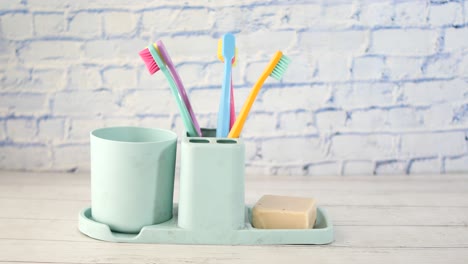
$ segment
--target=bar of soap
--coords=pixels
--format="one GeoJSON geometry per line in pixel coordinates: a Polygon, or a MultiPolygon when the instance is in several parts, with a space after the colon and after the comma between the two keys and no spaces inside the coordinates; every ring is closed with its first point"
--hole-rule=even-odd
{"type": "Polygon", "coordinates": [[[264,229],[312,229],[316,220],[316,203],[314,199],[308,198],[294,197],[271,195],[264,195],[255,205],[252,210],[252,224],[255,228],[264,229]]]}

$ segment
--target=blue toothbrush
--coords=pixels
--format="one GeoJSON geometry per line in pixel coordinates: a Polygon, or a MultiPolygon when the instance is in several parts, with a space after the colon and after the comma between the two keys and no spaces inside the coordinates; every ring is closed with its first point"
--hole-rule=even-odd
{"type": "Polygon", "coordinates": [[[230,95],[231,73],[232,69],[231,62],[235,55],[235,40],[234,35],[228,33],[222,36],[222,39],[217,43],[223,47],[217,50],[222,52],[222,56],[224,57],[224,71],[222,87],[220,104],[218,114],[216,136],[220,138],[227,137],[230,129],[230,95]]]}

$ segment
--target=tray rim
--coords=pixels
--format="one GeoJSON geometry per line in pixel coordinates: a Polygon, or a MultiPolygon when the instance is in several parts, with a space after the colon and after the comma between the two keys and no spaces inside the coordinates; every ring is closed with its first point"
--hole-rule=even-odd
{"type": "Polygon", "coordinates": [[[108,225],[93,220],[91,216],[91,207],[86,207],[81,210],[79,214],[78,228],[80,232],[92,238],[109,242],[130,243],[180,244],[231,245],[282,245],[298,244],[305,245],[318,245],[329,244],[334,241],[334,229],[330,218],[325,209],[321,207],[317,207],[317,218],[320,218],[323,228],[307,229],[260,229],[254,228],[251,224],[251,206],[246,206],[246,213],[245,228],[237,230],[218,230],[214,231],[206,230],[191,230],[178,227],[177,222],[177,216],[178,205],[174,204],[174,213],[171,219],[162,223],[143,227],[138,234],[131,234],[112,232],[108,225]]]}

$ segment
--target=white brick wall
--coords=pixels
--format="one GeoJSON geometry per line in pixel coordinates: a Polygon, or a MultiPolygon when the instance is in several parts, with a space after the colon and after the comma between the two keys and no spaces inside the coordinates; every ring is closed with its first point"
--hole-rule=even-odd
{"type": "Polygon", "coordinates": [[[323,132],[332,131],[338,131],[342,130],[345,126],[347,119],[347,114],[345,111],[333,109],[329,109],[324,111],[316,112],[315,116],[316,118],[316,126],[320,128],[323,132]]]}
{"type": "Polygon", "coordinates": [[[356,161],[350,160],[352,161],[346,161],[343,166],[343,170],[342,174],[345,175],[370,175],[374,173],[374,162],[370,161],[356,161]]]}
{"type": "Polygon", "coordinates": [[[37,135],[37,136],[41,141],[45,141],[60,142],[63,140],[65,133],[66,126],[65,119],[63,118],[44,118],[38,120],[37,135]]]}
{"type": "Polygon", "coordinates": [[[75,169],[89,170],[89,148],[88,144],[76,144],[70,145],[66,144],[64,145],[57,145],[54,149],[54,154],[52,166],[59,170],[77,170],[75,169]]]}
{"type": "Polygon", "coordinates": [[[181,1],[156,1],[134,2],[123,0],[106,1],[30,0],[26,1],[0,1],[0,169],[77,171],[89,169],[89,132],[96,128],[120,125],[133,125],[171,129],[182,136],[184,130],[178,110],[162,72],[150,76],[138,55],[139,51],[152,41],[163,39],[187,89],[200,124],[206,127],[215,127],[223,68],[217,57],[217,40],[224,32],[236,33],[238,56],[234,76],[236,107],[238,112],[251,87],[275,51],[280,49],[293,60],[282,81],[269,78],[260,93],[245,126],[247,172],[268,174],[335,175],[447,173],[468,171],[468,0],[426,1],[356,0],[288,2],[273,0],[266,5],[259,0],[193,2],[181,1]]]}
{"type": "Polygon", "coordinates": [[[361,6],[359,14],[359,21],[362,25],[369,26],[376,26],[388,24],[392,23],[393,13],[394,11],[392,6],[392,2],[388,1],[378,2],[377,1],[374,3],[370,2],[361,6]]]}
{"type": "Polygon", "coordinates": [[[457,25],[463,24],[463,3],[453,2],[447,2],[449,3],[437,4],[431,5],[429,9],[429,15],[428,19],[430,26],[457,25]]]}
{"type": "Polygon", "coordinates": [[[333,158],[346,160],[351,159],[365,159],[369,160],[378,159],[383,159],[395,157],[398,153],[398,147],[395,136],[378,134],[371,135],[363,134],[364,135],[337,135],[332,137],[331,144],[330,153],[333,158]]]}
{"type": "Polygon", "coordinates": [[[0,167],[15,170],[22,170],[29,169],[40,170],[51,169],[51,161],[53,160],[49,150],[46,146],[42,145],[30,144],[26,145],[22,144],[16,144],[14,145],[4,145],[0,146],[0,167]]]}
{"type": "Polygon", "coordinates": [[[124,12],[112,12],[104,16],[104,30],[106,35],[112,36],[116,36],[130,34],[136,31],[137,27],[137,24],[139,16],[135,14],[124,12]]]}
{"type": "Polygon", "coordinates": [[[466,51],[466,41],[468,37],[468,28],[464,27],[460,27],[462,28],[447,28],[444,40],[445,42],[445,47],[444,45],[445,50],[450,51],[455,51],[465,49],[466,51]]]}
{"type": "Polygon", "coordinates": [[[81,12],[71,16],[69,19],[68,31],[68,35],[79,38],[91,38],[100,36],[102,32],[102,18],[101,14],[92,12],[81,12]]]}
{"type": "Polygon", "coordinates": [[[432,81],[410,82],[400,85],[403,95],[402,99],[406,104],[421,105],[426,105],[426,106],[437,103],[448,102],[466,102],[466,94],[468,91],[468,82],[461,79],[453,79],[455,80],[439,81],[432,81]]]}
{"type": "Polygon", "coordinates": [[[422,68],[423,62],[423,58],[419,57],[403,57],[387,56],[386,59],[386,74],[390,80],[414,80],[419,79],[423,77],[422,68]]]}
{"type": "Polygon", "coordinates": [[[440,159],[436,158],[430,158],[432,159],[413,160],[409,165],[409,173],[429,173],[436,174],[440,173],[441,169],[441,166],[440,159]]]}
{"type": "Polygon", "coordinates": [[[355,58],[353,68],[353,76],[355,80],[376,80],[381,79],[384,73],[384,57],[359,57],[355,58]]]}
{"type": "Polygon", "coordinates": [[[19,142],[27,142],[34,141],[35,138],[37,133],[37,128],[35,120],[31,119],[26,119],[20,118],[22,119],[15,119],[7,120],[7,131],[6,131],[12,141],[19,142]]]}
{"type": "Polygon", "coordinates": [[[445,161],[445,171],[448,172],[452,172],[459,173],[466,172],[468,169],[468,155],[466,155],[464,156],[455,158],[447,159],[445,161]]]}
{"type": "Polygon", "coordinates": [[[59,68],[69,64],[69,63],[76,62],[81,56],[81,51],[82,41],[49,40],[51,41],[39,40],[37,41],[24,43],[24,46],[19,46],[18,62],[18,67],[25,66],[31,68],[38,67],[39,62],[42,66],[49,67],[55,67],[59,68]]]}
{"type": "Polygon", "coordinates": [[[427,25],[427,19],[429,10],[427,1],[397,1],[394,7],[395,12],[394,19],[394,24],[399,27],[422,27],[427,25]]]}
{"type": "Polygon", "coordinates": [[[463,154],[467,152],[467,141],[463,132],[446,132],[442,133],[423,133],[403,135],[401,142],[401,152],[402,156],[428,157],[440,155],[443,156],[454,156],[463,154]]]}
{"type": "Polygon", "coordinates": [[[283,132],[288,133],[302,133],[315,134],[317,131],[314,125],[314,116],[311,112],[299,110],[300,111],[286,112],[282,113],[278,118],[279,125],[277,123],[276,129],[283,132]]]}
{"type": "Polygon", "coordinates": [[[376,174],[389,174],[387,175],[396,174],[403,174],[408,173],[408,164],[406,161],[402,160],[387,160],[389,161],[384,161],[376,162],[375,168],[373,173],[376,174]]]}
{"type": "Polygon", "coordinates": [[[14,13],[12,14],[7,14],[2,17],[1,23],[3,36],[8,39],[17,40],[21,40],[31,38],[33,34],[32,21],[32,14],[14,13]]]}
{"type": "Polygon", "coordinates": [[[38,115],[47,114],[48,98],[47,94],[25,93],[2,93],[2,98],[0,101],[0,112],[5,118],[11,116],[23,116],[21,115],[30,116],[34,116],[38,115]]]}
{"type": "Polygon", "coordinates": [[[136,71],[132,68],[124,68],[118,67],[120,68],[111,68],[103,70],[102,75],[103,81],[107,87],[114,90],[117,89],[132,89],[136,88],[137,82],[137,75],[136,71]]]}
{"type": "Polygon", "coordinates": [[[281,138],[269,139],[265,139],[261,141],[262,159],[266,162],[270,162],[274,164],[283,163],[309,163],[315,160],[322,160],[326,158],[327,150],[322,141],[318,138],[302,138],[294,137],[287,140],[281,138]]]}
{"type": "Polygon", "coordinates": [[[65,29],[65,17],[63,13],[39,13],[34,16],[34,27],[35,35],[39,37],[48,36],[55,36],[64,33],[65,29]]]}
{"type": "Polygon", "coordinates": [[[243,136],[248,137],[253,137],[259,134],[264,134],[262,135],[269,136],[275,132],[277,126],[275,121],[276,117],[271,113],[255,112],[251,112],[247,120],[251,125],[243,129],[243,136]]]}
{"type": "Polygon", "coordinates": [[[299,44],[317,52],[325,52],[334,54],[339,53],[361,53],[365,50],[367,33],[368,32],[364,31],[349,30],[351,31],[340,31],[318,32],[306,32],[301,35],[301,40],[299,44]]]}

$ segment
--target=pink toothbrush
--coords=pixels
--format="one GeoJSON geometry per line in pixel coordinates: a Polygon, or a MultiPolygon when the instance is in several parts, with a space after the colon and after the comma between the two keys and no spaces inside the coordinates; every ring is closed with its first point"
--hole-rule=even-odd
{"type": "Polygon", "coordinates": [[[194,126],[200,136],[202,136],[202,134],[201,130],[194,113],[188,97],[184,88],[183,84],[167,51],[164,45],[161,40],[160,40],[156,42],[157,47],[163,60],[166,64],[176,83],[179,93],[183,99],[192,120],[194,126]]]}
{"type": "MultiPolygon", "coordinates": [[[[232,77],[231,78],[231,84],[230,91],[231,95],[230,106],[230,129],[231,129],[235,122],[236,117],[235,108],[234,99],[234,95],[233,90],[234,90],[233,86],[232,77]]],[[[234,59],[232,60],[235,60],[235,56],[234,59]]]]}

